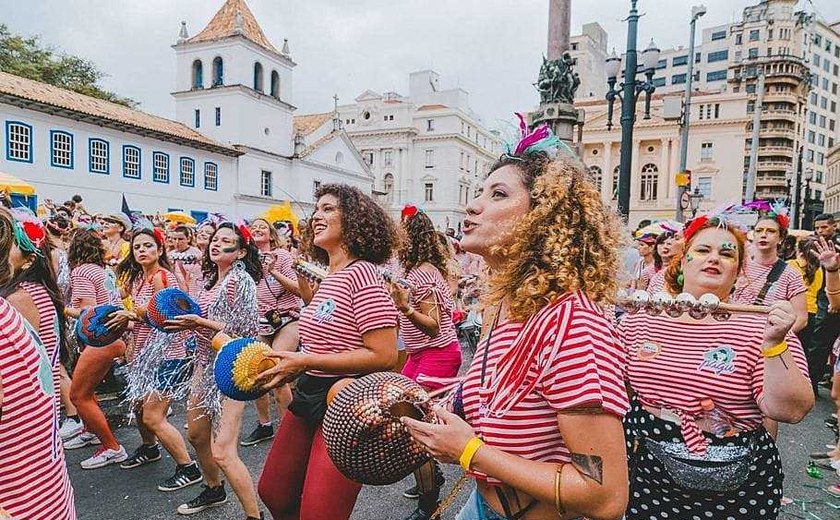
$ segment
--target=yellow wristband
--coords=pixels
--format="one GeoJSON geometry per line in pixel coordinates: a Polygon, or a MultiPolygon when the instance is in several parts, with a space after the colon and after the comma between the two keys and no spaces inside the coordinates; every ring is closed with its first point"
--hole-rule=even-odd
{"type": "Polygon", "coordinates": [[[769,348],[763,349],[762,353],[765,358],[770,358],[777,357],[783,354],[788,348],[786,340],[783,340],[782,342],[775,346],[769,348]]]}
{"type": "Polygon", "coordinates": [[[470,471],[470,466],[475,455],[484,443],[479,437],[476,436],[468,441],[459,459],[459,463],[464,470],[466,472],[470,471]]]}

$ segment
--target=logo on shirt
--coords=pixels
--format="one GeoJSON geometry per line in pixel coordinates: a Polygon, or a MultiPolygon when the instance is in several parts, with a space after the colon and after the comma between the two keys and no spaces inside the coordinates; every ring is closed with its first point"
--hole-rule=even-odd
{"type": "Polygon", "coordinates": [[[722,345],[721,346],[708,350],[704,353],[702,361],[697,370],[702,371],[704,370],[713,372],[717,375],[734,373],[736,369],[735,365],[736,353],[729,345],[722,345]]]}
{"type": "Polygon", "coordinates": [[[651,360],[659,356],[661,352],[661,346],[655,343],[651,342],[644,342],[638,349],[638,358],[643,361],[651,360]]]}
{"type": "Polygon", "coordinates": [[[316,321],[323,323],[332,321],[332,316],[335,311],[337,306],[335,301],[331,298],[324,301],[317,306],[314,312],[313,317],[316,321]]]}

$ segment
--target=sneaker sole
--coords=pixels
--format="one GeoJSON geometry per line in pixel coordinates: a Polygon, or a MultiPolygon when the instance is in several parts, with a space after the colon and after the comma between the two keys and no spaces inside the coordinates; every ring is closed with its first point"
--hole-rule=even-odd
{"type": "Polygon", "coordinates": [[[157,454],[159,455],[155,458],[147,459],[146,461],[136,464],[127,465],[123,464],[119,464],[122,469],[131,469],[154,462],[158,461],[162,459],[162,454],[157,454]]]}
{"type": "Polygon", "coordinates": [[[274,438],[274,434],[273,436],[258,439],[256,440],[246,440],[240,441],[240,445],[246,447],[255,445],[265,441],[270,440],[274,438]]]}
{"type": "Polygon", "coordinates": [[[78,436],[84,431],[80,429],[80,430],[65,434],[61,434],[59,435],[62,441],[66,441],[74,438],[78,436]]]}
{"type": "Polygon", "coordinates": [[[115,464],[122,462],[128,458],[127,453],[123,458],[118,457],[111,459],[109,459],[101,463],[98,463],[94,465],[89,465],[85,466],[80,463],[80,466],[84,469],[96,469],[110,465],[115,464]]]}
{"type": "Polygon", "coordinates": [[[403,497],[414,500],[420,499],[418,494],[414,494],[405,492],[403,493],[403,497]]]}
{"type": "Polygon", "coordinates": [[[178,487],[172,487],[168,488],[162,485],[158,485],[157,489],[162,492],[170,492],[179,490],[184,488],[201,482],[204,476],[199,476],[194,480],[190,481],[183,485],[178,487]]]}
{"type": "Polygon", "coordinates": [[[62,448],[65,450],[71,450],[85,448],[85,447],[101,445],[101,441],[97,440],[88,441],[84,444],[78,445],[74,444],[69,446],[65,443],[62,448]]]}
{"type": "Polygon", "coordinates": [[[227,496],[226,498],[218,502],[198,507],[192,508],[184,508],[182,511],[182,505],[175,511],[179,514],[184,515],[188,515],[195,514],[210,508],[221,506],[227,502],[227,496]]]}

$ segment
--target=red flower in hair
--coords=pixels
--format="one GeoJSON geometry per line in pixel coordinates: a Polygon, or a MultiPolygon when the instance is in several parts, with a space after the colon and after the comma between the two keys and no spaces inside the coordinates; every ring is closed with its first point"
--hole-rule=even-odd
{"type": "Polygon", "coordinates": [[[158,244],[162,245],[165,244],[165,235],[163,231],[159,228],[157,227],[153,227],[152,232],[154,236],[158,243],[158,244]]]}
{"type": "Polygon", "coordinates": [[[249,245],[249,244],[253,243],[253,237],[247,225],[243,223],[237,226],[243,238],[245,245],[249,245]]]}
{"type": "Polygon", "coordinates": [[[690,223],[685,229],[683,233],[684,239],[687,243],[690,240],[691,236],[703,227],[709,220],[708,216],[704,215],[693,219],[690,223]]]}
{"type": "Polygon", "coordinates": [[[43,244],[43,242],[46,237],[46,233],[44,227],[38,222],[26,221],[22,223],[22,227],[27,236],[34,245],[40,248],[43,244]]]}
{"type": "Polygon", "coordinates": [[[403,219],[409,218],[417,214],[420,210],[414,205],[410,204],[403,207],[401,214],[403,219]]]}
{"type": "Polygon", "coordinates": [[[789,229],[790,219],[787,215],[780,214],[776,215],[776,222],[783,228],[786,229],[789,229]]]}

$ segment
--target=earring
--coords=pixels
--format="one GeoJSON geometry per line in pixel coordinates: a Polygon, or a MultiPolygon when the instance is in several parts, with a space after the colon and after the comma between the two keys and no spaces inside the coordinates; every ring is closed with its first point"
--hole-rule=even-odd
{"type": "Polygon", "coordinates": [[[684,286],[684,275],[682,269],[683,268],[679,268],[676,280],[677,285],[681,288],[684,286]]]}

